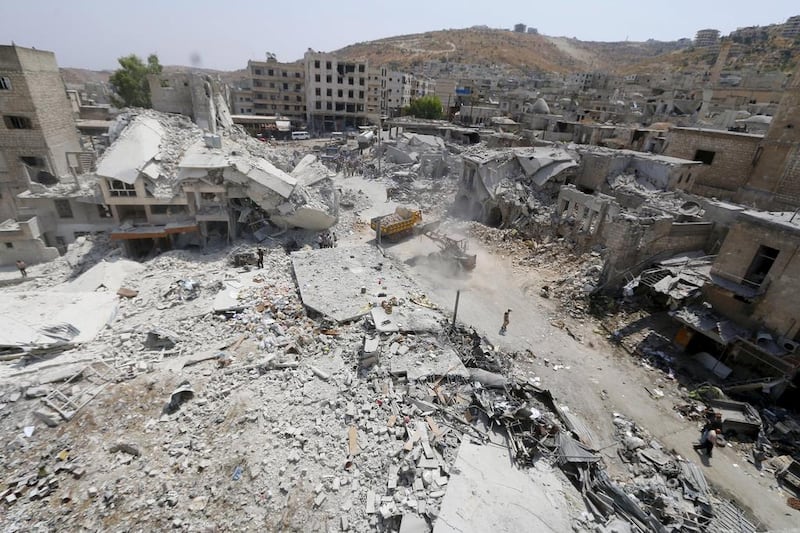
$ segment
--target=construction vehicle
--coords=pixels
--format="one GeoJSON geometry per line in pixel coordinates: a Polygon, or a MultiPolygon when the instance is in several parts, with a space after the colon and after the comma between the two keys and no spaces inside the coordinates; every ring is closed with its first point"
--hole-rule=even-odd
{"type": "Polygon", "coordinates": [[[440,248],[439,252],[432,253],[429,257],[436,258],[455,265],[457,270],[472,271],[476,266],[476,254],[467,254],[467,239],[454,239],[440,232],[430,229],[422,232],[422,234],[434,241],[440,248]]]}
{"type": "Polygon", "coordinates": [[[414,228],[422,219],[421,210],[412,210],[402,206],[396,208],[395,212],[391,214],[373,218],[370,222],[370,226],[377,234],[380,227],[380,235],[381,239],[386,238],[393,241],[404,237],[412,233],[414,228]]]}

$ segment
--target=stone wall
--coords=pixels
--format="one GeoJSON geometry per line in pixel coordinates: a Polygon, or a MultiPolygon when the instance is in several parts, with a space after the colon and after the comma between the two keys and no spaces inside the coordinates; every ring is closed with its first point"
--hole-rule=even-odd
{"type": "Polygon", "coordinates": [[[613,289],[625,284],[626,274],[637,275],[655,261],[668,258],[679,253],[706,249],[714,225],[708,222],[686,223],[677,223],[669,216],[642,218],[624,215],[606,223],[604,231],[603,240],[607,249],[606,260],[601,280],[607,289],[613,289]]]}
{"type": "Polygon", "coordinates": [[[664,155],[691,160],[698,160],[698,150],[715,153],[712,162],[703,166],[702,170],[693,177],[692,193],[708,197],[715,197],[721,199],[732,199],[740,188],[746,183],[753,166],[753,157],[762,138],[755,135],[688,128],[675,128],[670,131],[664,155]]]}
{"type": "Polygon", "coordinates": [[[28,265],[49,261],[59,256],[57,248],[47,247],[40,237],[40,232],[37,217],[32,217],[27,220],[18,222],[10,226],[0,227],[0,266],[14,265],[17,260],[24,260],[28,265]]]}
{"type": "Polygon", "coordinates": [[[32,129],[8,129],[4,122],[0,120],[0,151],[3,155],[3,164],[0,170],[0,218],[14,218],[17,214],[16,196],[28,188],[28,174],[20,157],[34,157],[42,159],[45,163],[43,169],[56,176],[70,174],[65,152],[81,152],[81,146],[70,103],[53,53],[12,46],[1,46],[0,51],[0,75],[9,78],[12,86],[10,90],[0,92],[0,115],[17,115],[29,118],[32,124],[32,129]]]}
{"type": "Polygon", "coordinates": [[[757,290],[760,294],[754,298],[752,305],[743,305],[728,292],[722,292],[711,287],[707,296],[712,297],[718,311],[751,327],[763,326],[772,331],[791,338],[796,338],[800,327],[797,317],[800,313],[800,256],[796,253],[800,247],[800,228],[792,229],[782,225],[769,223],[744,215],[729,231],[712,268],[712,273],[738,284],[742,281],[762,244],[780,251],[765,280],[757,290]]]}

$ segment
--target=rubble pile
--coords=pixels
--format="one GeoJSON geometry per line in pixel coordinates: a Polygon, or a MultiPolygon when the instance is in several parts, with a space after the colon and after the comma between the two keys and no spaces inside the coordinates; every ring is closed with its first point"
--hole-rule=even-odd
{"type": "Polygon", "coordinates": [[[598,252],[592,251],[577,255],[566,252],[564,239],[552,240],[550,234],[542,238],[530,237],[516,229],[504,229],[490,228],[474,222],[469,224],[469,234],[495,252],[512,259],[515,270],[523,274],[534,268],[543,273],[548,280],[538,287],[533,288],[537,296],[558,300],[563,311],[573,318],[583,318],[590,310],[588,297],[598,285],[603,263],[602,255],[598,252]]]}
{"type": "MultiPolygon", "coordinates": [[[[35,386],[38,373],[28,374],[25,382],[5,382],[2,391],[3,438],[7,439],[2,490],[9,531],[45,527],[67,529],[127,528],[147,524],[158,529],[223,527],[237,529],[256,523],[269,530],[282,528],[364,530],[394,530],[421,517],[423,525],[435,521],[464,434],[485,443],[486,431],[472,427],[462,414],[469,405],[473,387],[469,372],[435,361],[448,341],[436,334],[377,332],[371,318],[339,325],[308,319],[291,276],[289,258],[281,247],[267,252],[264,269],[231,269],[228,253],[167,252],[148,262],[146,268],[127,277],[122,284],[137,294],[119,299],[117,317],[93,342],[77,350],[104,357],[111,369],[102,391],[67,420],[52,414],[60,438],[51,442],[49,430],[35,414],[43,398],[57,388],[69,399],[88,383],[80,376],[65,385],[35,386]]],[[[501,355],[486,353],[478,364],[474,356],[466,361],[498,371],[501,355]]],[[[395,301],[395,314],[414,302],[395,301]]]]}

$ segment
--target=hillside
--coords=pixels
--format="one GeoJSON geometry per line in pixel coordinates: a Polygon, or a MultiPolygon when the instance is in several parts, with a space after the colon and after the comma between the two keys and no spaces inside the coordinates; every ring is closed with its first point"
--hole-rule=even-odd
{"type": "Polygon", "coordinates": [[[433,60],[481,64],[506,64],[520,71],[536,70],[562,73],[580,70],[607,69],[614,70],[620,65],[630,64],[687,46],[688,41],[666,42],[651,41],[643,42],[616,42],[612,43],[588,42],[562,37],[550,37],[538,34],[516,33],[505,30],[470,28],[466,29],[446,30],[392,37],[374,41],[357,43],[335,51],[337,55],[350,59],[366,59],[375,64],[393,64],[400,68],[406,68],[433,60]]]}
{"type": "MultiPolygon", "coordinates": [[[[752,69],[758,72],[772,72],[776,71],[791,72],[800,61],[800,39],[791,40],[781,36],[782,25],[769,25],[771,26],[744,28],[731,33],[723,39],[731,43],[731,48],[722,70],[729,71],[752,69]]],[[[618,71],[623,74],[634,73],[650,73],[676,71],[705,71],[712,67],[717,59],[719,47],[698,48],[690,46],[682,50],[665,54],[633,63],[627,63],[618,71]]]]}

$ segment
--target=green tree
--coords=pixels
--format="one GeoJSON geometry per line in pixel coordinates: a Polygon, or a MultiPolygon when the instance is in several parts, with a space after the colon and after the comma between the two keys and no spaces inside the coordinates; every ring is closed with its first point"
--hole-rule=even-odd
{"type": "Polygon", "coordinates": [[[439,119],[442,115],[442,104],[440,98],[434,95],[428,95],[411,101],[411,105],[404,109],[404,114],[413,116],[418,118],[431,119],[439,119]]]}
{"type": "Polygon", "coordinates": [[[110,76],[109,81],[115,93],[111,97],[113,104],[118,107],[151,107],[150,91],[147,76],[151,74],[159,75],[162,71],[162,67],[156,54],[149,54],[146,64],[136,54],[131,54],[117,59],[121,67],[110,76]]]}

